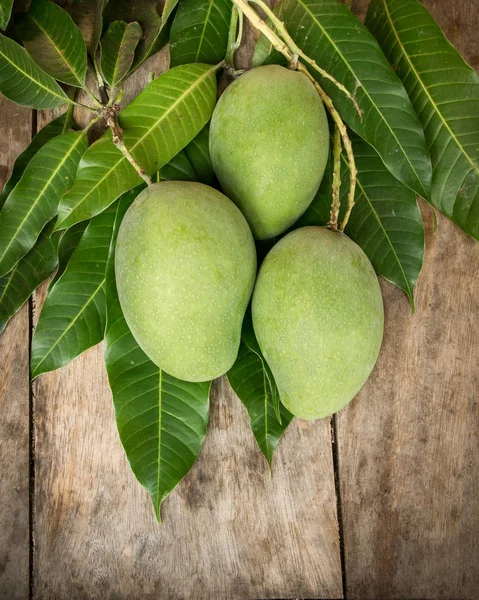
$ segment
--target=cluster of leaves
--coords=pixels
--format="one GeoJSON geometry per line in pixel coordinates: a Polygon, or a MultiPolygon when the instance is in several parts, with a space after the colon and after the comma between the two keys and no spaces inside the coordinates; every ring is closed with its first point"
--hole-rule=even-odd
{"type": "MultiPolygon", "coordinates": [[[[67,112],[39,131],[17,162],[0,198],[0,332],[43,281],[55,272],[33,338],[31,356],[32,378],[58,368],[105,339],[105,358],[121,440],[135,475],[151,496],[159,519],[161,502],[191,468],[201,448],[207,427],[210,383],[186,383],[169,376],[150,361],[130,333],[118,302],[113,265],[116,235],[124,213],[145,184],[123,153],[113,143],[110,130],[90,146],[88,129],[77,131],[72,115],[78,89],[86,93],[94,118],[119,98],[124,80],[169,41],[171,68],[152,82],[118,115],[126,148],[145,172],[155,178],[189,180],[217,185],[208,152],[208,123],[216,102],[218,72],[227,50],[233,3],[229,0],[66,0],[60,1],[34,0],[15,14],[14,0],[0,1],[0,90],[11,101],[38,110],[66,105],[67,112]]],[[[282,0],[276,10],[296,44],[354,95],[362,115],[332,82],[311,71],[331,98],[350,130],[358,172],[356,204],[345,232],[363,248],[378,273],[404,291],[413,305],[413,290],[424,260],[424,227],[415,194],[422,196],[475,238],[479,238],[479,78],[444,37],[437,24],[418,0],[372,0],[365,26],[338,0],[282,0]]],[[[246,316],[238,358],[227,378],[247,409],[258,445],[270,464],[276,445],[292,417],[280,404],[276,384],[256,342],[250,316],[246,316]]],[[[314,200],[297,225],[324,225],[330,217],[332,163],[314,200]]],[[[282,63],[282,57],[260,36],[253,64],[282,63]]],[[[342,156],[341,198],[344,206],[349,184],[348,161],[342,156]]]]}

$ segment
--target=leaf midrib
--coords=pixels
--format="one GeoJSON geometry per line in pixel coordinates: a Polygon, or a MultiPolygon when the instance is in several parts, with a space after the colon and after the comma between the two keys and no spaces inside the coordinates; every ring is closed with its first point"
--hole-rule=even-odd
{"type": "Polygon", "coordinates": [[[244,340],[245,345],[252,353],[256,355],[260,362],[263,373],[263,384],[265,392],[264,412],[265,420],[265,443],[268,456],[267,459],[270,464],[270,453],[269,444],[267,436],[268,426],[267,396],[266,387],[266,380],[265,382],[266,372],[263,357],[253,348],[244,340]]]}
{"type": "Polygon", "coordinates": [[[421,87],[431,103],[436,113],[454,141],[459,149],[466,158],[476,172],[479,173],[479,165],[476,164],[468,154],[454,133],[449,126],[448,122],[444,119],[439,107],[433,99],[406,51],[395,25],[388,7],[386,0],[381,0],[384,6],[386,16],[390,24],[398,44],[400,46],[402,53],[421,86],[421,87]]]}
{"type": "Polygon", "coordinates": [[[32,374],[32,378],[36,377],[40,366],[44,363],[46,359],[52,352],[63,338],[70,330],[82,315],[105,284],[106,277],[104,277],[93,293],[85,304],[83,304],[77,314],[68,326],[58,338],[41,360],[37,365],[34,372],[32,374]]]}
{"type": "MultiPolygon", "coordinates": [[[[38,195],[36,201],[32,205],[15,231],[15,235],[11,236],[11,240],[0,257],[0,264],[3,259],[15,240],[17,234],[21,229],[30,215],[44,196],[47,189],[51,185],[52,181],[58,174],[60,170],[72,153],[76,148],[80,141],[82,141],[84,136],[84,131],[78,137],[77,141],[73,144],[69,150],[62,159],[38,195]]],[[[13,194],[14,190],[10,193],[13,194]]]]}
{"type": "Polygon", "coordinates": [[[79,87],[83,87],[84,83],[80,78],[76,70],[68,62],[62,53],[57,47],[53,39],[37,20],[35,18],[31,13],[29,16],[31,19],[44,34],[50,41],[52,46],[59,56],[61,61],[63,62],[74,76],[78,83],[79,83],[79,87]]]}
{"type": "Polygon", "coordinates": [[[156,491],[157,503],[157,510],[158,520],[160,520],[160,512],[161,498],[160,494],[161,474],[161,444],[162,422],[162,369],[159,369],[159,379],[158,402],[158,451],[157,460],[158,464],[157,473],[157,487],[156,491]]]}
{"type": "Polygon", "coordinates": [[[210,0],[208,3],[208,7],[202,30],[194,62],[197,62],[203,42],[207,25],[214,1],[215,0],[210,0]]]}
{"type": "Polygon", "coordinates": [[[303,6],[306,11],[310,14],[312,18],[339,55],[343,63],[352,74],[361,87],[364,93],[368,98],[375,110],[380,116],[381,120],[385,123],[392,136],[396,141],[416,177],[416,178],[424,192],[426,191],[423,186],[422,182],[403,147],[399,141],[393,129],[389,125],[383,114],[371,97],[369,93],[362,83],[358,78],[356,74],[344,57],[337,46],[334,41],[316,18],[309,8],[304,4],[303,0],[295,0],[303,6]]]}
{"type": "MultiPolygon", "coordinates": [[[[0,55],[10,64],[27,78],[38,86],[54,96],[62,99],[66,103],[71,102],[69,98],[64,94],[59,94],[53,89],[49,88],[42,84],[39,80],[35,79],[31,75],[24,71],[21,67],[11,60],[9,58],[1,49],[0,51],[0,55]]],[[[27,55],[28,59],[30,58],[26,52],[25,49],[19,46],[19,50],[23,50],[27,55]]],[[[47,74],[42,72],[46,77],[52,77],[47,74]]],[[[56,83],[54,79],[51,78],[54,83],[56,83]]]]}

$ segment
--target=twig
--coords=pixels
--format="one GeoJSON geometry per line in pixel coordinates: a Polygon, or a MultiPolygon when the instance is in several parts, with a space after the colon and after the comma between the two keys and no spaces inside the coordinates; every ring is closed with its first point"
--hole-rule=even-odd
{"type": "Polygon", "coordinates": [[[305,54],[296,44],[287,31],[283,23],[275,14],[263,0],[250,0],[259,6],[266,14],[269,18],[279,34],[287,44],[288,48],[292,51],[293,55],[297,55],[312,67],[323,77],[331,81],[334,85],[340,89],[353,104],[362,122],[362,112],[355,98],[347,89],[344,85],[339,82],[326,71],[319,66],[316,62],[305,54]]]}
{"type": "Polygon", "coordinates": [[[336,124],[334,128],[333,151],[333,172],[332,195],[332,201],[329,225],[330,229],[337,230],[338,226],[338,220],[340,208],[340,196],[341,174],[341,152],[342,148],[340,131],[336,124]]]}
{"type": "Polygon", "coordinates": [[[117,115],[120,109],[119,105],[115,104],[104,108],[102,115],[106,123],[112,131],[112,139],[113,143],[123,154],[134,168],[139,175],[148,185],[152,185],[152,179],[141,167],[134,158],[126,147],[123,141],[122,130],[118,122],[117,115]]]}
{"type": "Polygon", "coordinates": [[[237,6],[233,5],[229,30],[229,32],[225,62],[233,71],[235,70],[234,55],[236,51],[240,46],[243,32],[243,13],[239,10],[237,6]]]}

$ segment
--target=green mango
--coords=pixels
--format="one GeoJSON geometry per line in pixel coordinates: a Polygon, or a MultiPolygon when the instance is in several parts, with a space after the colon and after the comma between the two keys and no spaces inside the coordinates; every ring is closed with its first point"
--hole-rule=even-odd
{"type": "Polygon", "coordinates": [[[360,247],[344,234],[321,227],[310,226],[298,229],[285,236],[269,252],[261,267],[253,295],[252,310],[254,330],[261,350],[274,376],[282,403],[292,414],[307,420],[326,417],[338,411],[351,401],[366,381],[376,362],[382,342],[384,317],[382,298],[378,280],[369,260],[360,247]]]}
{"type": "Polygon", "coordinates": [[[170,375],[186,381],[209,381],[226,373],[232,366],[238,353],[243,319],[252,291],[256,274],[256,253],[253,237],[246,221],[237,207],[220,192],[200,183],[177,181],[167,181],[152,185],[141,193],[128,210],[121,224],[116,245],[115,270],[119,299],[126,320],[136,341],[152,361],[170,375]]]}
{"type": "Polygon", "coordinates": [[[212,116],[210,131],[210,151],[213,167],[224,191],[240,208],[248,221],[256,239],[269,239],[285,231],[303,214],[313,199],[322,180],[329,154],[329,137],[327,117],[321,100],[313,85],[305,75],[276,65],[257,67],[245,73],[227,88],[219,100],[212,116]]]}

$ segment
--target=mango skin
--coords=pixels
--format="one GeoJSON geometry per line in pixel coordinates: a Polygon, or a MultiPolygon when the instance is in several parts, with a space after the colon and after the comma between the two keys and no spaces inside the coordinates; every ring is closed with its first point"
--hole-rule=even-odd
{"type": "Polygon", "coordinates": [[[226,373],[234,363],[238,352],[243,318],[252,293],[256,272],[256,253],[253,237],[246,221],[237,207],[220,192],[200,183],[169,181],[152,185],[141,193],[128,210],[121,224],[116,246],[115,269],[119,300],[126,320],[136,341],[151,360],[166,372],[179,379],[187,381],[209,381],[226,373]]]}
{"type": "Polygon", "coordinates": [[[239,207],[248,221],[256,239],[268,239],[285,231],[303,214],[313,199],[322,180],[329,154],[329,135],[327,117],[322,103],[313,85],[305,75],[276,65],[257,67],[245,73],[229,86],[220,98],[214,111],[210,129],[210,151],[213,167],[224,191],[239,207]]]}
{"type": "Polygon", "coordinates": [[[321,227],[304,227],[289,233],[272,248],[261,266],[253,296],[252,311],[254,330],[264,356],[274,375],[282,402],[288,410],[298,417],[308,420],[326,417],[338,411],[353,399],[368,378],[376,362],[382,342],[384,318],[382,298],[378,280],[372,266],[364,252],[346,235],[321,227]]]}

